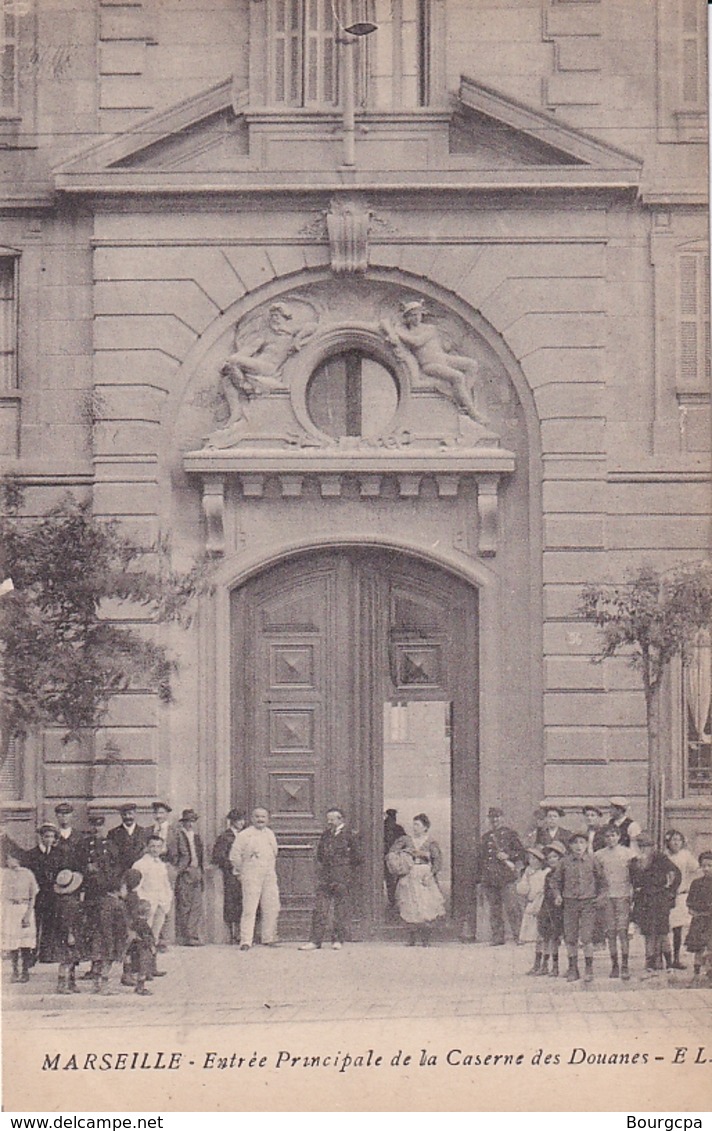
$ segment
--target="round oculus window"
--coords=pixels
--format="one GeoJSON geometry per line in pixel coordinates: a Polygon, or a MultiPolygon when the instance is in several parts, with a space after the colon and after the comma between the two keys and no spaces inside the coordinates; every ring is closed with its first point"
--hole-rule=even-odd
{"type": "Polygon", "coordinates": [[[375,438],[388,431],[399,404],[399,387],[394,373],[380,361],[360,351],[354,350],[329,356],[316,368],[308,382],[306,394],[306,407],[311,420],[318,429],[335,438],[346,436],[375,438]]]}

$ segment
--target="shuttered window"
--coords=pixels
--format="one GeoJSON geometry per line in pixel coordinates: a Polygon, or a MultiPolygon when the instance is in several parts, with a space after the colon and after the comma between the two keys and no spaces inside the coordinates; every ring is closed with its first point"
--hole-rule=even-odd
{"type": "Polygon", "coordinates": [[[338,76],[335,10],[331,0],[272,0],[273,95],[276,105],[313,107],[333,105],[338,101],[338,76]]]}
{"type": "Polygon", "coordinates": [[[400,110],[428,105],[430,100],[430,65],[431,45],[430,0],[270,0],[269,15],[271,100],[277,106],[323,108],[339,105],[340,98],[339,64],[341,51],[339,38],[345,28],[364,21],[377,24],[377,30],[372,36],[350,37],[348,50],[353,53],[356,107],[400,110]]]}
{"type": "Polygon", "coordinates": [[[2,7],[2,41],[0,47],[2,54],[2,63],[0,77],[0,105],[3,110],[14,110],[17,106],[17,77],[18,35],[18,5],[16,0],[3,0],[2,7]]]}
{"type": "Polygon", "coordinates": [[[17,323],[16,258],[9,256],[0,257],[0,390],[7,392],[17,387],[17,323]]]}
{"type": "Polygon", "coordinates": [[[678,293],[679,299],[678,386],[684,388],[708,386],[710,371],[710,328],[709,257],[703,253],[680,254],[678,261],[678,293]]]}
{"type": "Polygon", "coordinates": [[[706,75],[706,5],[703,0],[680,0],[682,70],[681,75],[681,96],[684,109],[705,108],[707,82],[706,75]]]}

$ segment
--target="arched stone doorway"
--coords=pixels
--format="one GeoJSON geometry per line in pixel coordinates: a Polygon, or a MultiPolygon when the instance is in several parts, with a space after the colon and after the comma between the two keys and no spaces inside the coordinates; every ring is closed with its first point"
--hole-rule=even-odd
{"type": "Polygon", "coordinates": [[[452,920],[459,925],[472,917],[472,843],[477,831],[479,776],[478,703],[478,590],[440,568],[389,549],[353,546],[304,553],[271,567],[232,592],[232,802],[268,805],[280,844],[280,880],[283,904],[281,931],[284,937],[304,937],[308,932],[314,892],[314,851],[327,806],[340,804],[363,837],[364,856],[355,926],[358,935],[378,934],[388,923],[383,870],[383,806],[397,807],[406,826],[417,812],[430,810],[434,834],[446,852],[445,884],[451,893],[452,920]]]}

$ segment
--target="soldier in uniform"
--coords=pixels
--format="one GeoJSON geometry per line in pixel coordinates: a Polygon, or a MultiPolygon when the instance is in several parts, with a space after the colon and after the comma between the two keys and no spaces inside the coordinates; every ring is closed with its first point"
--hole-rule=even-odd
{"type": "Polygon", "coordinates": [[[58,804],[54,810],[59,830],[57,844],[57,850],[61,857],[62,862],[61,867],[72,870],[78,867],[80,845],[83,839],[82,834],[73,827],[73,818],[74,810],[72,805],[66,801],[58,804]]]}
{"type": "Polygon", "coordinates": [[[505,945],[505,913],[514,940],[518,940],[522,914],[515,888],[521,869],[526,863],[526,854],[519,837],[513,830],[505,826],[503,811],[495,806],[488,809],[489,830],[481,839],[477,862],[476,875],[477,882],[481,883],[488,902],[492,935],[492,945],[505,945]]]}
{"type": "Polygon", "coordinates": [[[90,830],[83,838],[78,853],[78,869],[83,876],[84,908],[83,922],[84,942],[84,955],[92,958],[91,969],[82,976],[87,980],[98,977],[95,955],[97,934],[101,931],[101,911],[103,897],[115,889],[120,877],[117,849],[107,838],[105,830],[105,816],[93,812],[89,817],[90,830]]]}

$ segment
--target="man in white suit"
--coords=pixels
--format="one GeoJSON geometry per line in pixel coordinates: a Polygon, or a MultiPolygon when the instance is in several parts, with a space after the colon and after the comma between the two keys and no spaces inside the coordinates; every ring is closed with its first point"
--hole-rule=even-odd
{"type": "Polygon", "coordinates": [[[247,951],[252,947],[257,909],[260,908],[262,917],[261,938],[263,945],[276,945],[277,924],[280,907],[280,902],[276,868],[278,845],[273,831],[268,827],[269,813],[265,808],[257,807],[252,812],[250,825],[237,834],[230,852],[230,860],[236,873],[240,878],[243,896],[243,906],[240,924],[240,950],[247,951]]]}

